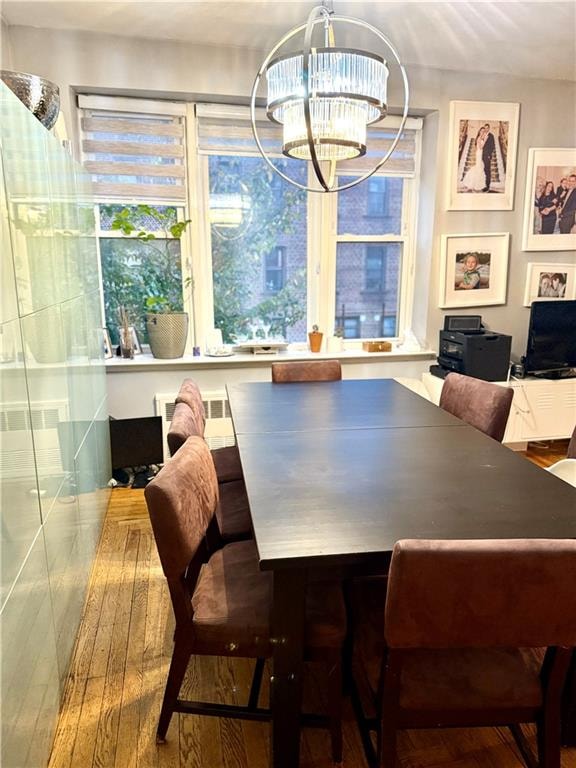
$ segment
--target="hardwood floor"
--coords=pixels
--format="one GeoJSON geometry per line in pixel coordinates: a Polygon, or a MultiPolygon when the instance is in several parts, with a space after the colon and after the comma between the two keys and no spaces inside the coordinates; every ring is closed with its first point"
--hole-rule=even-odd
{"type": "MultiPolygon", "coordinates": [[[[173,717],[165,746],[155,745],[155,731],[172,648],[173,620],[168,592],[157,555],[142,491],[118,489],[114,490],[94,568],[53,747],[49,768],[268,768],[268,728],[267,724],[179,715],[173,717]]],[[[400,734],[400,768],[519,768],[524,765],[507,729],[487,729],[410,731],[400,734]]],[[[184,686],[195,689],[195,696],[213,697],[214,701],[247,700],[252,668],[250,661],[202,658],[191,661],[184,686]]],[[[300,759],[302,768],[327,768],[332,765],[327,732],[305,729],[300,759]]],[[[350,705],[346,700],[344,712],[344,765],[350,768],[365,768],[366,764],[350,705]]],[[[567,441],[546,446],[531,445],[526,457],[544,467],[565,456],[567,441]]],[[[576,749],[563,750],[562,768],[576,765],[576,749]]],[[[311,674],[307,699],[317,699],[318,682],[311,674]]]]}

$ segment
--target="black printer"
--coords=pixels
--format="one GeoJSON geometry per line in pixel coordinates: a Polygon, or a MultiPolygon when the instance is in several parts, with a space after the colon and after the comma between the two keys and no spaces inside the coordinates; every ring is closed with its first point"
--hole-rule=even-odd
{"type": "Polygon", "coordinates": [[[511,336],[487,331],[483,329],[480,316],[446,316],[444,330],[439,331],[439,347],[438,364],[430,367],[431,373],[442,378],[452,371],[476,378],[491,381],[503,381],[507,379],[510,362],[511,336]]]}

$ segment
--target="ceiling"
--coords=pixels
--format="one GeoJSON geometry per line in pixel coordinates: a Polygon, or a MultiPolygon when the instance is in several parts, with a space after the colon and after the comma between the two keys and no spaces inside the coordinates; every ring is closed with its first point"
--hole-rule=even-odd
{"type": "MultiPolygon", "coordinates": [[[[454,0],[450,2],[381,0],[370,2],[362,0],[334,0],[335,13],[360,17],[382,30],[393,42],[405,63],[452,70],[502,73],[551,79],[576,80],[576,0],[555,1],[519,0],[454,0]]],[[[296,0],[191,0],[187,2],[123,0],[117,2],[85,0],[6,0],[0,3],[2,16],[7,24],[105,33],[130,37],[159,39],[211,45],[245,47],[267,50],[290,28],[304,22],[310,9],[319,2],[296,0]]],[[[368,37],[362,43],[370,45],[368,37]]]]}

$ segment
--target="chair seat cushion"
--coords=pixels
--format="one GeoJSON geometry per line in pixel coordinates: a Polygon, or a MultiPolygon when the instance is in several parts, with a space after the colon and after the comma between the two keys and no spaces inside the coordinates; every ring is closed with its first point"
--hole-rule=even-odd
{"type": "Polygon", "coordinates": [[[221,484],[219,488],[219,502],[216,512],[217,521],[223,541],[230,541],[250,537],[252,532],[251,516],[244,482],[240,480],[221,484]]]}
{"type": "MultiPolygon", "coordinates": [[[[215,553],[202,568],[192,600],[196,642],[205,648],[212,647],[214,654],[230,654],[265,657],[272,655],[269,640],[269,620],[272,591],[272,573],[260,571],[256,546],[253,541],[231,543],[215,553]]],[[[335,583],[320,584],[316,583],[308,590],[306,604],[306,643],[308,647],[340,647],[344,638],[346,627],[344,600],[339,585],[335,583]]]]}
{"type": "Polygon", "coordinates": [[[236,445],[219,448],[211,451],[219,484],[243,479],[243,475],[238,448],[236,445]]]}

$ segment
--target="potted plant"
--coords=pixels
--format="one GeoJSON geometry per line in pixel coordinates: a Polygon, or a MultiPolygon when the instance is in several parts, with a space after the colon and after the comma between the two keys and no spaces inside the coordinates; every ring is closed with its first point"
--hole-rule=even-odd
{"type": "Polygon", "coordinates": [[[322,343],[323,333],[318,331],[318,325],[313,325],[312,331],[308,333],[310,350],[311,352],[316,353],[320,352],[322,343]]]}
{"type": "MultiPolygon", "coordinates": [[[[157,292],[152,284],[150,288],[150,295],[145,299],[146,325],[151,352],[155,358],[170,359],[181,357],[184,353],[188,332],[189,315],[180,309],[176,297],[157,292]]],[[[170,242],[181,238],[191,220],[174,221],[171,214],[153,206],[141,204],[132,210],[125,208],[115,215],[111,226],[113,230],[120,231],[123,235],[137,239],[154,250],[156,256],[160,255],[165,262],[168,270],[173,255],[170,251],[170,242]],[[165,237],[159,238],[153,233],[140,230],[134,221],[136,216],[151,216],[165,237]]],[[[192,278],[185,280],[184,288],[189,289],[193,287],[192,278]]]]}

